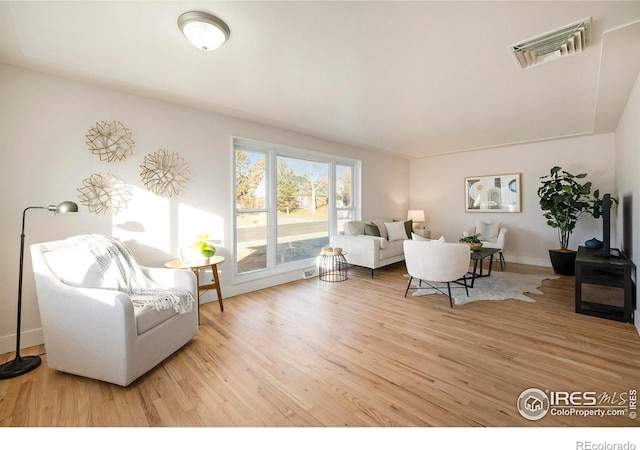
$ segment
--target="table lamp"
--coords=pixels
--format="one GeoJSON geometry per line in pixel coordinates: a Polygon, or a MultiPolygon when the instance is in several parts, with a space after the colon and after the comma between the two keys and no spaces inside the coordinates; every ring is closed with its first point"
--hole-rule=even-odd
{"type": "Polygon", "coordinates": [[[424,210],[409,210],[407,220],[412,220],[413,222],[413,227],[414,229],[419,228],[419,222],[423,222],[426,220],[425,217],[424,210]]]}

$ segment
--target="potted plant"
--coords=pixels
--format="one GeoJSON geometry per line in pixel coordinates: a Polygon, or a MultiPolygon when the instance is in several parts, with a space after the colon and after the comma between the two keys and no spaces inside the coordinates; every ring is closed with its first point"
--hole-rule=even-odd
{"type": "Polygon", "coordinates": [[[480,249],[483,245],[479,238],[480,237],[480,233],[476,233],[478,234],[469,235],[461,237],[459,240],[460,243],[464,243],[468,245],[471,249],[473,251],[480,249]]]}
{"type": "Polygon", "coordinates": [[[193,245],[193,249],[197,251],[204,257],[207,262],[210,257],[215,255],[216,251],[215,247],[211,246],[207,241],[210,235],[206,234],[202,235],[196,237],[197,241],[193,245]]]}
{"type": "Polygon", "coordinates": [[[540,199],[540,205],[548,225],[558,230],[560,249],[549,249],[550,259],[555,272],[562,275],[574,275],[575,260],[577,252],[569,249],[569,240],[572,233],[580,216],[585,213],[591,214],[595,218],[599,218],[602,212],[602,201],[599,196],[599,190],[595,190],[591,195],[592,182],[581,182],[588,175],[585,173],[574,175],[557,166],[550,169],[550,174],[540,177],[542,184],[537,191],[540,199]]]}

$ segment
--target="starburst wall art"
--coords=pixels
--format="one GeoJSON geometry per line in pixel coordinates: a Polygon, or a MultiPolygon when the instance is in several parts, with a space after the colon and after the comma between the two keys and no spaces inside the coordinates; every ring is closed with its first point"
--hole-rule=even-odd
{"type": "Polygon", "coordinates": [[[121,160],[132,154],[135,143],[132,138],[132,133],[121,122],[115,121],[109,122],[104,121],[96,123],[86,136],[87,140],[88,139],[86,143],[93,154],[98,155],[101,161],[107,161],[109,162],[121,160]]]}
{"type": "Polygon", "coordinates": [[[115,175],[108,173],[95,173],[82,181],[83,187],[79,188],[79,199],[82,204],[88,207],[90,213],[101,214],[116,214],[122,209],[126,209],[128,201],[132,198],[131,187],[115,175]]]}
{"type": "Polygon", "coordinates": [[[168,151],[164,149],[159,149],[159,151],[145,156],[143,164],[141,166],[142,170],[141,175],[142,181],[146,188],[157,195],[168,198],[180,194],[189,179],[190,172],[188,163],[178,153],[168,151]]]}

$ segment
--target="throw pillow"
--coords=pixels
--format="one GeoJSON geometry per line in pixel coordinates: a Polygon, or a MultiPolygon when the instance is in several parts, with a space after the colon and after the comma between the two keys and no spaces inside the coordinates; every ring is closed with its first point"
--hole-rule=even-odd
{"type": "Polygon", "coordinates": [[[442,236],[438,239],[433,239],[425,238],[421,236],[414,233],[412,233],[412,238],[413,240],[422,241],[429,241],[435,243],[446,243],[444,236],[442,236]]]}
{"type": "Polygon", "coordinates": [[[384,223],[388,220],[380,219],[372,219],[370,222],[376,225],[378,228],[380,232],[380,236],[386,239],[388,238],[388,237],[384,223]]]}
{"type": "Polygon", "coordinates": [[[409,220],[404,222],[405,230],[408,239],[411,239],[411,236],[413,228],[413,220],[409,220]]]}
{"type": "Polygon", "coordinates": [[[363,222],[359,221],[351,221],[346,223],[349,231],[349,235],[355,236],[364,234],[364,226],[363,222]]]}
{"type": "Polygon", "coordinates": [[[405,227],[404,222],[385,222],[385,226],[388,236],[388,240],[391,241],[400,240],[404,240],[408,239],[405,227]]]}
{"type": "Polygon", "coordinates": [[[372,223],[369,224],[365,223],[364,226],[364,234],[370,236],[375,236],[380,237],[381,235],[378,226],[372,223]]]}
{"type": "Polygon", "coordinates": [[[500,228],[501,222],[496,222],[490,223],[478,220],[476,226],[476,233],[480,233],[480,240],[485,241],[497,242],[497,238],[500,228]]]}

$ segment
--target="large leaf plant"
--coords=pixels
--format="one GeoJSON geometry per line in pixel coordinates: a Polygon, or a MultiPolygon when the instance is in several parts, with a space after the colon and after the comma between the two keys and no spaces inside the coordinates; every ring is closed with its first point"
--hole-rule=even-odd
{"type": "Polygon", "coordinates": [[[581,182],[588,175],[585,173],[574,175],[557,166],[550,169],[550,174],[540,177],[542,184],[537,191],[540,199],[540,205],[549,226],[558,229],[558,235],[560,243],[560,250],[567,251],[570,237],[580,216],[586,212],[596,218],[600,217],[602,213],[602,200],[599,195],[599,190],[595,190],[591,195],[592,182],[581,182]]]}

